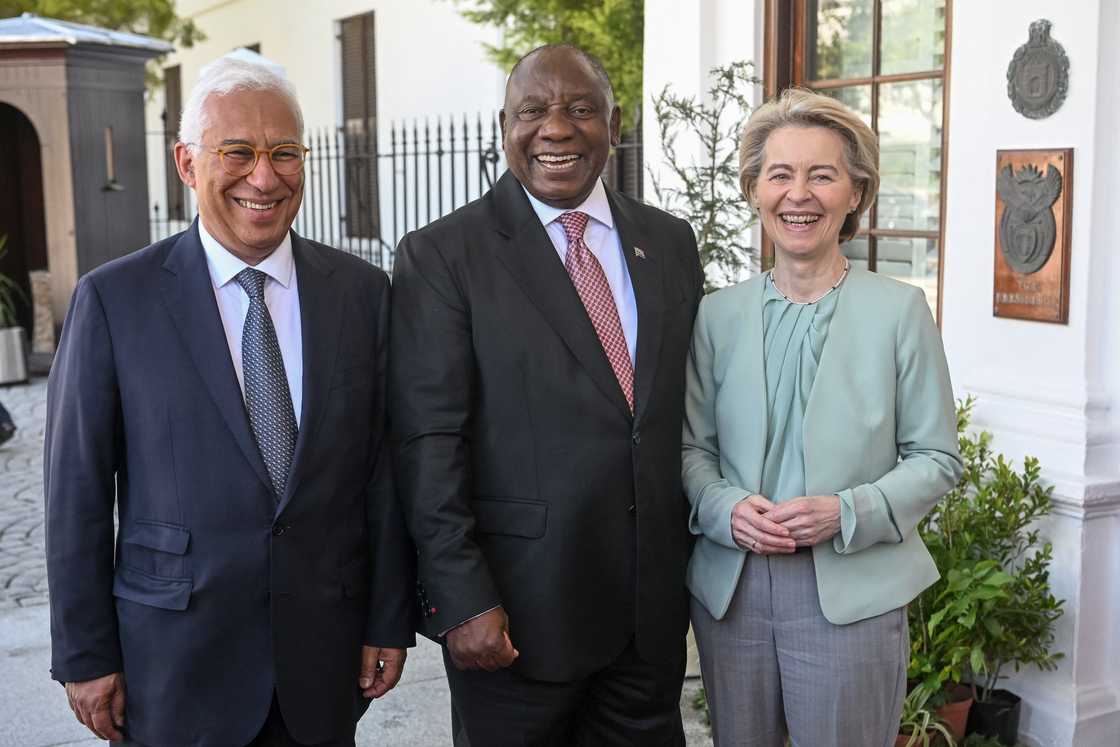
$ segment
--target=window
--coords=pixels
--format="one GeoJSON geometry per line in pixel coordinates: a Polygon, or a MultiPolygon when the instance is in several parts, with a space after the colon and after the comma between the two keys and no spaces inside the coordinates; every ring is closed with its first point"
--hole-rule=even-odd
{"type": "MultiPolygon", "coordinates": [[[[767,0],[765,72],[767,98],[792,85],[804,86],[840,100],[862,116],[879,135],[881,184],[877,201],[865,217],[859,234],[841,247],[851,263],[922,287],[932,309],[939,318],[943,233],[945,148],[947,134],[944,128],[951,0],[767,0]]],[[[773,245],[764,241],[764,261],[770,261],[773,245]]]]}
{"type": "Polygon", "coordinates": [[[181,89],[181,68],[178,65],[164,68],[165,109],[163,114],[164,126],[164,145],[165,167],[166,220],[186,220],[186,187],[179,178],[174,158],[174,146],[177,140],[182,108],[181,89]]]}
{"type": "Polygon", "coordinates": [[[345,150],[345,223],[348,236],[359,238],[377,238],[379,234],[379,221],[375,55],[374,36],[374,13],[370,12],[342,20],[340,27],[343,127],[345,150]]]}

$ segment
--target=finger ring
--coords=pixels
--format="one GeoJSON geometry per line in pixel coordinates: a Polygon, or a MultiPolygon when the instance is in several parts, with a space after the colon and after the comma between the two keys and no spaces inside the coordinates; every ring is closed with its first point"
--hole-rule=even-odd
{"type": "Polygon", "coordinates": [[[752,544],[751,546],[752,550],[757,552],[759,545],[759,543],[757,539],[752,539],[752,544]]]}

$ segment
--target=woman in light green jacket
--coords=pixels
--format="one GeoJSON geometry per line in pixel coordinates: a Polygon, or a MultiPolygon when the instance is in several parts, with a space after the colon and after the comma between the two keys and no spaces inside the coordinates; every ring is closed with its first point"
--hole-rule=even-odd
{"type": "Polygon", "coordinates": [[[691,506],[690,528],[698,537],[688,571],[694,622],[716,745],[780,747],[788,734],[794,747],[882,747],[893,743],[905,688],[908,645],[905,605],[939,576],[915,528],[919,521],[961,474],[953,399],[942,343],[921,289],[852,266],[840,247],[855,234],[879,187],[877,138],[859,117],[831,98],[795,88],[756,110],[743,131],[740,159],[741,187],[775,246],[774,269],[704,298],[697,316],[688,367],[682,477],[691,506]]]}

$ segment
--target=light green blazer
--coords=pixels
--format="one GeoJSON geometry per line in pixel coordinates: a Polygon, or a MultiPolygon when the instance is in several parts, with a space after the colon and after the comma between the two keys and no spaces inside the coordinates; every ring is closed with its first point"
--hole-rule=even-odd
{"type": "MultiPolygon", "coordinates": [[[[917,523],[959,479],[961,471],[953,396],[941,339],[921,290],[868,271],[852,268],[841,291],[804,416],[805,487],[808,495],[839,494],[857,519],[839,535],[813,548],[819,600],[825,617],[834,624],[847,624],[904,606],[940,576],[916,529],[917,523]]],[[[688,568],[688,585],[693,595],[719,620],[727,611],[747,555],[731,538],[731,508],[747,495],[759,492],[767,439],[767,400],[763,355],[763,274],[747,281],[704,297],[697,314],[687,370],[682,472],[690,507],[690,529],[698,537],[688,568]]]]}

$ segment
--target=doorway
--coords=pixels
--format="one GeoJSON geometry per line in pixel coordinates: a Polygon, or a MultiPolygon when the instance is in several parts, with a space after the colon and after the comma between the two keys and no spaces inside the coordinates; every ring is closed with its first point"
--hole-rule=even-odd
{"type": "Polygon", "coordinates": [[[0,260],[0,271],[15,281],[23,291],[25,298],[16,300],[17,318],[30,337],[32,333],[33,317],[29,272],[48,269],[40,143],[33,124],[18,108],[0,102],[0,236],[7,235],[6,250],[0,260]]]}

